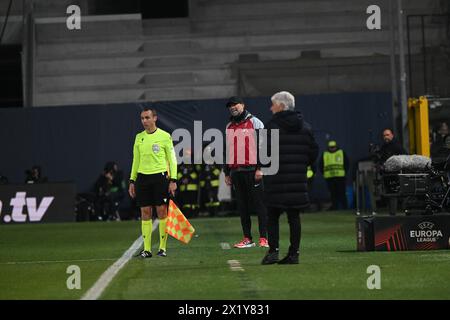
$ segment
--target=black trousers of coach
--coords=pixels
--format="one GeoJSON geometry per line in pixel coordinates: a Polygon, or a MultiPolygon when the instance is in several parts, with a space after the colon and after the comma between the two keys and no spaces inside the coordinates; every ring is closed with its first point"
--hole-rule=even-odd
{"type": "Polygon", "coordinates": [[[252,239],[251,228],[252,223],[251,220],[251,213],[257,213],[258,216],[259,232],[260,237],[267,238],[267,210],[264,201],[264,188],[263,181],[257,182],[255,180],[255,171],[232,171],[231,174],[232,181],[236,196],[238,210],[240,215],[244,237],[252,239]]]}
{"type": "Polygon", "coordinates": [[[288,252],[290,254],[296,254],[299,250],[300,246],[301,232],[300,213],[299,209],[294,209],[292,208],[286,209],[272,207],[268,207],[268,240],[271,253],[279,249],[279,220],[280,216],[283,212],[287,212],[288,221],[290,232],[290,246],[288,252]]]}

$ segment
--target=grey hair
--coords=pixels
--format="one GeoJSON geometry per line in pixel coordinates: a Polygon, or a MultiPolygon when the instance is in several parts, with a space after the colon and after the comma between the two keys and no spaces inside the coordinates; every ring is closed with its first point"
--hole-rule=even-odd
{"type": "Polygon", "coordinates": [[[284,110],[294,110],[295,108],[295,100],[294,96],[290,93],[286,91],[283,91],[276,93],[271,97],[271,101],[274,102],[282,104],[284,106],[284,110]]]}

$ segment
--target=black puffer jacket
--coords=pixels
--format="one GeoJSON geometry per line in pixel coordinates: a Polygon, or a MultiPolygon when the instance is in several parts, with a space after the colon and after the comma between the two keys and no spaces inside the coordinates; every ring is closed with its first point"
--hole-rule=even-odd
{"type": "MultiPolygon", "coordinates": [[[[277,174],[265,176],[264,178],[267,206],[271,207],[288,208],[306,208],[309,204],[309,200],[307,182],[307,166],[314,163],[318,155],[318,146],[313,136],[311,126],[303,120],[303,116],[300,112],[290,111],[283,111],[273,115],[272,119],[264,127],[270,131],[274,129],[279,129],[279,170],[277,174]]],[[[269,142],[269,148],[271,147],[269,142]]]]}

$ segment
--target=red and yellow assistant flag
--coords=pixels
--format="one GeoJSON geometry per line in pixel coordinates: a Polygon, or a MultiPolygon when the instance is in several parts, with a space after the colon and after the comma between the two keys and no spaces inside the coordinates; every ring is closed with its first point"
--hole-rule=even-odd
{"type": "Polygon", "coordinates": [[[181,211],[172,200],[169,200],[168,215],[166,225],[166,232],[173,237],[178,240],[186,244],[190,241],[195,231],[195,230],[190,223],[186,218],[181,211]]]}

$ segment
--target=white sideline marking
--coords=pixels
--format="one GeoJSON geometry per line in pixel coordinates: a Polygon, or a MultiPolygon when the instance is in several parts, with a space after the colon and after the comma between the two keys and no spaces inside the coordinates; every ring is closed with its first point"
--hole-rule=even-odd
{"type": "MultiPolygon", "coordinates": [[[[134,242],[123,255],[106,270],[95,283],[81,298],[81,300],[97,300],[101,295],[105,289],[117,274],[126,264],[132,257],[135,252],[141,247],[143,241],[141,236],[134,241],[134,242]]],[[[155,219],[153,223],[153,232],[159,224],[159,219],[155,219]]]]}
{"type": "Polygon", "coordinates": [[[57,260],[37,261],[20,261],[4,262],[0,263],[0,265],[11,265],[30,264],[46,264],[57,263],[78,262],[85,262],[106,261],[110,261],[118,259],[116,258],[99,258],[97,259],[88,259],[68,260],[57,260]]]}
{"type": "Polygon", "coordinates": [[[239,261],[237,260],[228,260],[227,263],[229,264],[231,271],[245,271],[244,268],[242,268],[239,261]]]}
{"type": "Polygon", "coordinates": [[[224,250],[226,250],[231,249],[230,244],[226,242],[221,242],[223,243],[220,243],[221,248],[224,250]]]}

